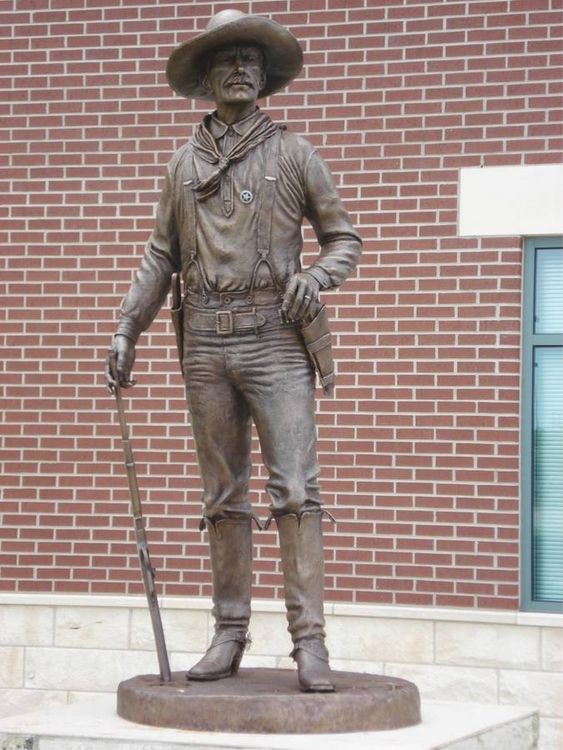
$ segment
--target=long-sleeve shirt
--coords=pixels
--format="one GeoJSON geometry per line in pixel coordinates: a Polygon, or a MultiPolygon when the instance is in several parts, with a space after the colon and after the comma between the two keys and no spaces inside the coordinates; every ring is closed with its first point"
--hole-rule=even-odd
{"type": "MultiPolygon", "coordinates": [[[[250,151],[242,160],[232,164],[223,176],[219,191],[200,203],[186,199],[187,176],[204,181],[216,167],[204,160],[189,142],[172,156],[167,168],[165,182],[157,209],[155,224],[142,261],[123,303],[117,332],[135,341],[156,316],[168,293],[172,274],[181,270],[188,288],[199,290],[203,287],[220,292],[248,290],[257,259],[257,229],[261,192],[266,166],[267,142],[262,143],[250,151]],[[192,249],[190,235],[196,226],[197,247],[192,249]],[[195,206],[196,220],[188,220],[189,206],[195,206]],[[187,261],[197,248],[197,265],[187,261]]],[[[361,242],[339,197],[329,168],[311,144],[300,136],[284,131],[281,137],[275,198],[272,218],[270,262],[277,287],[283,290],[293,275],[301,270],[300,257],[303,245],[302,226],[304,217],[311,223],[320,246],[320,253],[314,264],[306,269],[324,289],[339,286],[354,269],[361,251],[361,242]]],[[[207,126],[215,139],[220,152],[225,153],[249,129],[258,111],[229,126],[212,114],[207,116],[207,126]]],[[[272,287],[273,283],[268,266],[261,264],[256,280],[256,288],[272,287]]]]}

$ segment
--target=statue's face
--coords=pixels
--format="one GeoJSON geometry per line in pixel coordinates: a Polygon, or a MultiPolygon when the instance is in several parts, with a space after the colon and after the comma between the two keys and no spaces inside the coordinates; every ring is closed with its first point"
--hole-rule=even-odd
{"type": "Polygon", "coordinates": [[[206,74],[203,80],[204,84],[213,94],[217,105],[226,104],[248,104],[256,101],[262,88],[265,84],[265,63],[262,51],[256,46],[250,46],[229,45],[215,52],[208,65],[206,74]]]}

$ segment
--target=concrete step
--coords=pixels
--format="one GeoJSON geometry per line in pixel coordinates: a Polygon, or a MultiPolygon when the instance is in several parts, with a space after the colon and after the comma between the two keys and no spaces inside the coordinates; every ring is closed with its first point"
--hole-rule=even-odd
{"type": "Polygon", "coordinates": [[[131,723],[117,716],[115,708],[115,696],[107,695],[73,704],[0,720],[0,750],[226,750],[351,750],[355,748],[363,750],[532,750],[537,747],[538,715],[534,709],[522,707],[461,703],[425,702],[422,707],[423,722],[417,726],[390,731],[321,735],[289,735],[233,734],[188,731],[150,727],[131,723]]]}

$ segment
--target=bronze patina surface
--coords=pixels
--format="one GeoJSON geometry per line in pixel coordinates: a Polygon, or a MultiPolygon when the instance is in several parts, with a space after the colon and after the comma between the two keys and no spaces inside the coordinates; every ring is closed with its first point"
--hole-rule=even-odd
{"type": "MultiPolygon", "coordinates": [[[[315,370],[325,394],[332,395],[335,380],[328,317],[320,299],[321,292],[339,287],[353,271],[361,253],[361,240],[340,198],[328,165],[313,145],[261,111],[256,102],[284,87],[298,75],[302,66],[302,49],[290,31],[269,18],[225,9],[211,18],[205,30],[182,44],[171,55],[167,69],[169,83],[180,95],[214,101],[215,107],[169,160],[152,232],[132,284],[122,303],[120,318],[106,367],[106,382],[110,390],[134,386],[131,374],[139,336],[151,325],[172,287],[174,324],[202,483],[203,515],[200,528],[208,532],[212,576],[215,634],[205,655],[188,673],[190,681],[217,681],[236,675],[248,640],[251,598],[254,516],[249,497],[251,470],[251,429],[254,422],[268,475],[269,519],[277,525],[288,623],[298,673],[293,689],[326,693],[334,690],[325,643],[323,521],[330,514],[322,507],[315,421],[315,370]],[[311,223],[320,247],[312,265],[302,267],[303,221],[311,223]]],[[[232,691],[237,681],[220,690],[232,691]]]]}
{"type": "Polygon", "coordinates": [[[300,694],[295,691],[295,673],[290,670],[260,669],[241,669],[235,677],[217,682],[186,682],[186,672],[175,672],[171,683],[162,683],[156,675],[139,676],[121,683],[118,689],[118,715],[136,723],[190,730],[249,733],[302,734],[388,730],[415,725],[421,721],[419,692],[414,684],[399,678],[344,672],[332,672],[332,678],[337,692],[300,694]]]}

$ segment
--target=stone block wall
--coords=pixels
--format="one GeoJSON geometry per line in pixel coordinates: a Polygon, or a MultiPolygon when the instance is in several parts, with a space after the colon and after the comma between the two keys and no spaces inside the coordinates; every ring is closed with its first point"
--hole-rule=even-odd
{"type": "MultiPolygon", "coordinates": [[[[424,700],[456,701],[526,705],[540,709],[540,750],[560,750],[563,733],[563,616],[555,615],[520,614],[495,611],[465,613],[459,610],[365,605],[333,604],[327,606],[328,644],[334,669],[365,671],[402,677],[416,682],[424,700]]],[[[146,602],[140,597],[19,596],[5,595],[0,596],[0,716],[21,713],[45,706],[74,702],[98,693],[114,692],[120,680],[137,674],[158,672],[146,602]]],[[[204,650],[212,635],[210,604],[206,599],[165,598],[162,603],[163,622],[173,670],[184,670],[193,664],[204,650]]],[[[251,623],[253,643],[242,666],[293,668],[288,655],[291,648],[282,607],[278,601],[256,600],[251,623]]]]}

